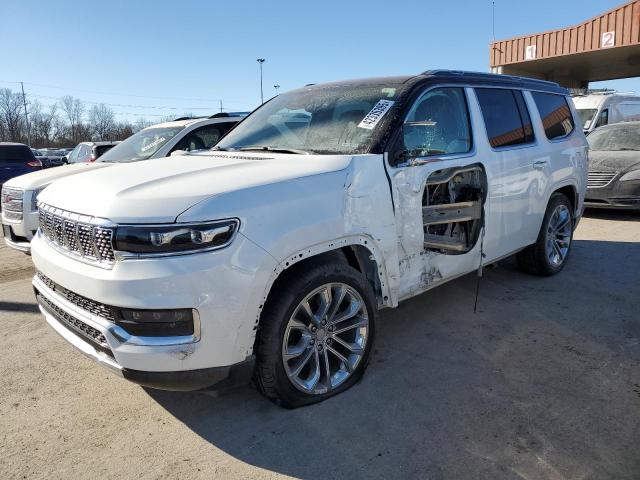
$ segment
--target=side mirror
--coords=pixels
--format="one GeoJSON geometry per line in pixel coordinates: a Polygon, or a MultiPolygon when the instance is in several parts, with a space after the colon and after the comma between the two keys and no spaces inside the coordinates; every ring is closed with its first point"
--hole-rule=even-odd
{"type": "Polygon", "coordinates": [[[173,157],[174,156],[182,156],[189,155],[189,152],[185,150],[173,150],[175,151],[171,152],[169,156],[173,157]]]}

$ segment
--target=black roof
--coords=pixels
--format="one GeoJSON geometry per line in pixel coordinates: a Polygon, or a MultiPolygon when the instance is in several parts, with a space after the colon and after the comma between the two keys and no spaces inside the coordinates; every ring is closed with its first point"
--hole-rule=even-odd
{"type": "Polygon", "coordinates": [[[569,95],[569,90],[554,82],[524,77],[499,74],[466,71],[446,70],[429,70],[422,73],[421,76],[430,77],[452,81],[455,83],[461,82],[477,83],[500,86],[509,86],[527,89],[552,92],[565,95],[569,95]]]}
{"type": "Polygon", "coordinates": [[[319,89],[351,85],[358,86],[396,85],[405,89],[411,89],[418,84],[436,82],[468,84],[469,83],[490,86],[505,86],[569,95],[570,91],[553,82],[524,77],[488,73],[452,70],[428,70],[417,75],[378,77],[348,80],[319,84],[310,84],[302,88],[319,89]]]}

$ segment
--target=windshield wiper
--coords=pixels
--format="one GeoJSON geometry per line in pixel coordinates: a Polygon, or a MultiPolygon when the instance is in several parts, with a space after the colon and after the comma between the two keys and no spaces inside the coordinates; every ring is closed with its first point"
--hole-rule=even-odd
{"type": "Polygon", "coordinates": [[[234,149],[237,151],[265,151],[277,153],[288,153],[308,155],[310,153],[303,150],[291,148],[264,146],[254,145],[256,146],[249,146],[241,147],[234,149]]]}

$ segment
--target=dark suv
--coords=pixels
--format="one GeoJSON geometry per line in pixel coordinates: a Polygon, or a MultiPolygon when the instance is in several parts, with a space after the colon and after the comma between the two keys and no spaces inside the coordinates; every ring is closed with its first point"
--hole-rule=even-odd
{"type": "Polygon", "coordinates": [[[5,182],[10,179],[42,168],[42,162],[35,157],[32,151],[27,145],[16,143],[12,143],[0,142],[0,186],[5,182]]]}

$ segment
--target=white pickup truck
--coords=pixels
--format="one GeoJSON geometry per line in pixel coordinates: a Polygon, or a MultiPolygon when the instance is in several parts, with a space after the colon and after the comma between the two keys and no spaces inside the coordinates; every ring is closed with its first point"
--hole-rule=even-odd
{"type": "Polygon", "coordinates": [[[188,156],[178,162],[167,159],[116,165],[56,181],[38,197],[40,227],[31,247],[37,272],[33,282],[42,313],[53,328],[84,353],[128,379],[149,387],[178,390],[220,388],[255,379],[262,393],[282,406],[294,407],[320,401],[352,386],[363,375],[374,341],[377,312],[514,253],[525,271],[542,275],[556,274],[566,265],[574,230],[583,209],[587,170],[587,143],[567,91],[552,83],[507,76],[431,70],[420,75],[350,81],[306,87],[277,96],[252,113],[209,152],[188,156]]]}
{"type": "Polygon", "coordinates": [[[78,160],[82,158],[92,159],[92,148],[96,148],[94,142],[82,142],[69,155],[68,165],[38,171],[12,178],[2,186],[1,207],[3,213],[1,217],[5,243],[10,247],[26,253],[30,253],[30,242],[38,227],[37,198],[40,192],[55,180],[91,170],[110,166],[116,163],[140,161],[157,158],[163,158],[172,154],[194,151],[210,148],[225,134],[248,114],[245,112],[225,113],[216,114],[207,118],[183,118],[147,127],[121,142],[99,142],[102,147],[108,146],[109,150],[91,161],[78,160]]]}

